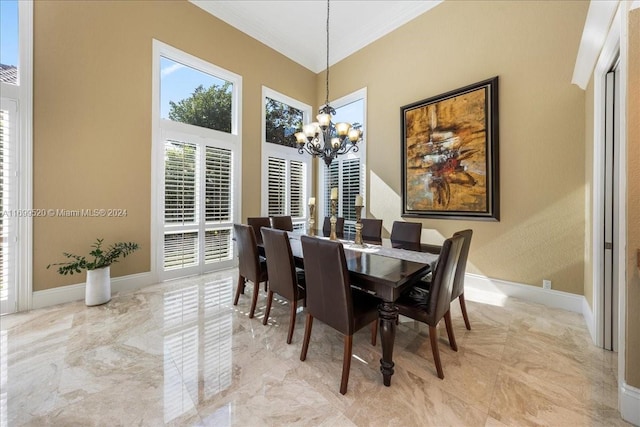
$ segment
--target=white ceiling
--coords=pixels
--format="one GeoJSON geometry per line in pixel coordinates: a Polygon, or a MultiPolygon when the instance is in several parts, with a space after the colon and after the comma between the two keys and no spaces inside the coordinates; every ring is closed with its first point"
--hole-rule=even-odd
{"type": "MultiPolygon", "coordinates": [[[[326,68],[326,23],[327,1],[321,0],[189,0],[194,4],[314,72],[318,73],[326,68]]],[[[444,0],[376,0],[372,1],[358,0],[332,0],[330,6],[330,65],[334,64],[439,4],[444,0]]]]}

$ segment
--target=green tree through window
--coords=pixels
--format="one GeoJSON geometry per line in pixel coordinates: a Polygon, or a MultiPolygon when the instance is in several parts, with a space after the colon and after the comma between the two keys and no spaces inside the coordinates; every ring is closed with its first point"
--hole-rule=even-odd
{"type": "Polygon", "coordinates": [[[171,120],[206,128],[213,129],[229,133],[231,132],[232,113],[232,85],[229,81],[221,85],[213,85],[206,90],[203,85],[198,85],[190,97],[180,100],[179,102],[169,101],[170,109],[168,116],[171,120]]]}
{"type": "Polygon", "coordinates": [[[265,124],[265,133],[267,142],[290,147],[295,147],[297,146],[294,134],[301,128],[303,121],[303,112],[282,102],[266,97],[265,124]]]}

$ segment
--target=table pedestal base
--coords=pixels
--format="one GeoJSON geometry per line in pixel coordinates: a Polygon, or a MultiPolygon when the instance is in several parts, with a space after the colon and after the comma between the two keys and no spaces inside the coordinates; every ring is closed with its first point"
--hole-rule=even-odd
{"type": "Polygon", "coordinates": [[[380,359],[381,366],[380,369],[383,375],[383,382],[385,386],[390,386],[391,381],[391,377],[394,373],[394,364],[392,360],[396,328],[396,322],[398,318],[398,310],[393,303],[388,302],[384,302],[378,306],[380,321],[380,337],[382,349],[382,359],[380,359]]]}

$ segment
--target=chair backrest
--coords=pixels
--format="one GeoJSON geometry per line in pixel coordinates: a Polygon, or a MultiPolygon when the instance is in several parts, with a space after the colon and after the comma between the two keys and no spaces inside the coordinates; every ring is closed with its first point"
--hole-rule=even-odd
{"type": "Polygon", "coordinates": [[[288,235],[286,231],[269,228],[262,228],[261,232],[263,239],[268,272],[269,270],[269,289],[274,292],[282,296],[290,301],[295,301],[297,297],[296,289],[297,283],[295,267],[288,235]]]}
{"type": "Polygon", "coordinates": [[[303,252],[306,286],[307,310],[311,315],[337,330],[345,335],[350,335],[354,333],[353,310],[350,285],[343,247],[341,243],[332,241],[305,236],[301,236],[301,241],[303,252]]]}
{"type": "Polygon", "coordinates": [[[420,243],[422,227],[422,223],[410,222],[398,221],[394,221],[392,228],[391,234],[390,236],[391,240],[395,240],[410,243],[420,243]]]}
{"type": "Polygon", "coordinates": [[[383,221],[380,219],[362,218],[361,221],[362,226],[361,235],[364,240],[371,240],[380,241],[381,237],[382,225],[383,221]]]}
{"type": "Polygon", "coordinates": [[[272,228],[288,231],[293,231],[293,225],[291,216],[287,215],[283,216],[272,216],[271,218],[272,228]]]}
{"type": "MultiPolygon", "coordinates": [[[[338,237],[343,237],[344,235],[344,217],[337,217],[336,220],[336,233],[338,237]]],[[[323,235],[328,236],[330,235],[331,227],[330,221],[330,217],[326,216],[325,215],[323,226],[323,235]]]]}
{"type": "Polygon", "coordinates": [[[260,283],[260,271],[259,256],[256,238],[253,228],[251,226],[242,224],[234,224],[234,228],[235,240],[238,248],[239,266],[239,274],[249,280],[255,283],[260,283]]]}
{"type": "Polygon", "coordinates": [[[455,235],[444,241],[440,254],[436,268],[434,272],[429,290],[429,300],[427,306],[427,320],[430,325],[435,326],[450,308],[451,296],[457,263],[459,258],[464,239],[464,237],[455,235]]]}
{"type": "Polygon", "coordinates": [[[248,217],[247,220],[247,224],[251,226],[254,230],[254,232],[256,239],[259,244],[262,243],[262,239],[261,228],[265,227],[270,229],[271,225],[270,218],[268,217],[248,217]]]}
{"type": "Polygon", "coordinates": [[[473,232],[471,229],[467,229],[454,233],[454,236],[463,236],[464,240],[457,265],[453,284],[451,300],[453,300],[461,295],[464,291],[464,282],[467,262],[470,245],[473,232]]]}

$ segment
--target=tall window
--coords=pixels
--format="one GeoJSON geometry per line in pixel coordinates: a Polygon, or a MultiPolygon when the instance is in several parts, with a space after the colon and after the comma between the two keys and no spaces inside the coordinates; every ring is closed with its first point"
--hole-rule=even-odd
{"type": "MultiPolygon", "coordinates": [[[[330,216],[330,190],[335,187],[339,189],[338,207],[336,215],[345,218],[345,233],[354,233],[356,216],[354,207],[356,195],[360,194],[365,197],[365,157],[366,143],[358,144],[359,152],[341,155],[334,159],[329,167],[322,166],[320,174],[320,190],[323,216],[330,216]]],[[[366,142],[366,89],[362,89],[332,103],[336,111],[336,115],[332,119],[333,123],[345,122],[362,124],[364,142],[366,142]]]]}
{"type": "Polygon", "coordinates": [[[295,229],[305,229],[307,214],[306,201],[310,193],[311,179],[311,158],[307,155],[298,154],[294,134],[308,119],[311,110],[309,106],[263,86],[263,122],[262,209],[263,215],[271,216],[278,215],[290,215],[295,229]]]}
{"type": "Polygon", "coordinates": [[[154,81],[156,105],[154,111],[156,137],[154,139],[154,179],[161,187],[154,204],[157,208],[155,229],[160,241],[154,246],[161,248],[156,255],[156,270],[162,279],[200,273],[233,265],[232,226],[238,220],[239,168],[241,141],[239,134],[239,97],[241,77],[154,40],[154,59],[157,66],[154,81]]]}
{"type": "Polygon", "coordinates": [[[33,5],[32,1],[2,0],[0,4],[0,214],[0,313],[4,314],[30,308],[32,287],[31,280],[31,248],[27,236],[31,235],[32,220],[28,213],[33,204],[30,198],[32,182],[31,150],[32,84],[32,27],[33,5]]]}

